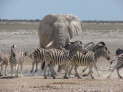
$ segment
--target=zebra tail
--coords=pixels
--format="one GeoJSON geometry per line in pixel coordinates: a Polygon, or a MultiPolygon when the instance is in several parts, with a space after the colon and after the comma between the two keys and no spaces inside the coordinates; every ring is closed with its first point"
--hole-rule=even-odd
{"type": "Polygon", "coordinates": [[[41,67],[42,71],[43,69],[44,71],[45,63],[44,61],[41,67]]]}

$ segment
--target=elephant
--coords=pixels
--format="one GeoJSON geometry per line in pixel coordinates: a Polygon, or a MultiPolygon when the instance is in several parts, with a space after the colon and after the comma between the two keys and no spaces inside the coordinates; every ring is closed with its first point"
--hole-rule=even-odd
{"type": "Polygon", "coordinates": [[[39,37],[40,47],[44,48],[49,47],[53,48],[62,49],[65,45],[66,43],[70,42],[70,40],[74,38],[74,37],[79,35],[82,31],[82,27],[81,22],[78,17],[72,15],[64,14],[50,14],[46,16],[40,21],[40,22],[38,34],[39,37]]]}
{"type": "MultiPolygon", "coordinates": [[[[69,43],[71,39],[75,39],[73,38],[77,36],[82,32],[82,27],[81,22],[79,18],[75,16],[66,14],[51,14],[47,15],[40,21],[38,33],[39,39],[39,44],[40,48],[50,48],[63,49],[65,45],[65,44],[69,43]]],[[[41,62],[40,60],[39,62],[41,62]]]]}

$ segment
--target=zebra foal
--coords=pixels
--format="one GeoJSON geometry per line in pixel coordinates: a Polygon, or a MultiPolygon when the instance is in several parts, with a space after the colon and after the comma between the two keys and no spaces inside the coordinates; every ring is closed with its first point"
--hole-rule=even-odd
{"type": "Polygon", "coordinates": [[[15,45],[12,45],[11,48],[11,53],[9,59],[10,66],[11,70],[11,75],[12,77],[14,72],[14,68],[15,66],[16,75],[18,78],[19,69],[20,67],[20,72],[22,77],[22,72],[23,68],[24,58],[26,55],[26,53],[22,52],[23,51],[17,52],[15,45]]]}

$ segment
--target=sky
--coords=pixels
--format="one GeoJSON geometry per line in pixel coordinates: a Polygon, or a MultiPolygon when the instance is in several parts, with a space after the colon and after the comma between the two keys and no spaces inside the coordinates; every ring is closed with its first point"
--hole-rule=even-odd
{"type": "Polygon", "coordinates": [[[82,20],[123,20],[123,0],[0,0],[0,19],[41,19],[48,14],[53,14],[51,13],[60,14],[71,14],[77,16],[82,20]]]}

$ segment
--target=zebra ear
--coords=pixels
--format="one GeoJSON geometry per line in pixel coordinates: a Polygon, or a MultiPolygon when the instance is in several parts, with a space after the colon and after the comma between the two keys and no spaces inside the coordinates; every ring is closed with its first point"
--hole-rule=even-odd
{"type": "Polygon", "coordinates": [[[98,46],[105,46],[106,44],[105,43],[101,41],[102,42],[97,43],[98,46]]]}

